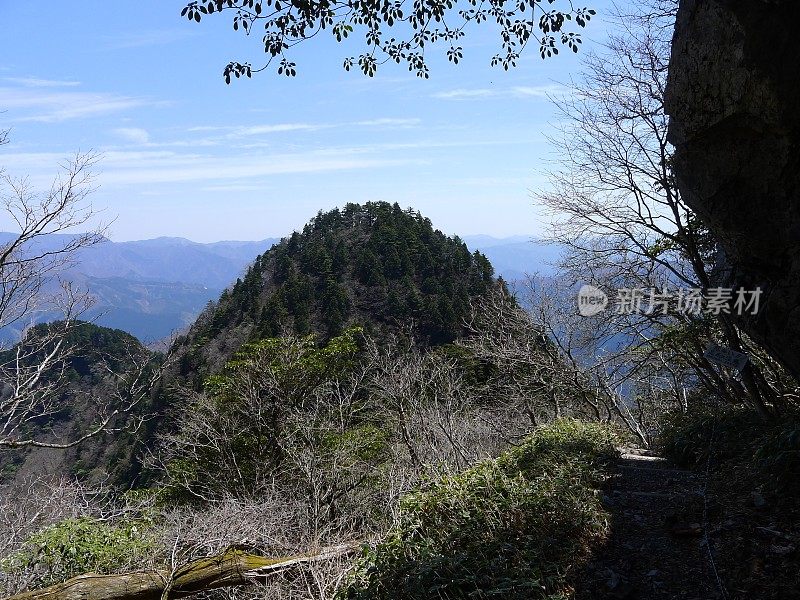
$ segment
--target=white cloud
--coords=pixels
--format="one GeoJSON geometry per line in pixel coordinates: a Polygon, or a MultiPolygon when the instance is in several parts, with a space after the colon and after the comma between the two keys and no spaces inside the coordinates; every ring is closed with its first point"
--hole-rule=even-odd
{"type": "Polygon", "coordinates": [[[284,123],[282,124],[273,124],[248,126],[235,128],[229,135],[233,137],[251,136],[256,135],[297,131],[315,131],[321,129],[333,127],[332,125],[320,124],[296,123],[284,123]]]}
{"type": "Polygon", "coordinates": [[[375,119],[353,122],[351,125],[367,127],[406,127],[419,125],[422,121],[418,118],[379,118],[375,119]]]}
{"type": "Polygon", "coordinates": [[[433,98],[446,99],[455,99],[476,98],[495,96],[497,91],[489,89],[466,89],[461,88],[452,90],[440,92],[433,94],[433,98]]]}
{"type": "Polygon", "coordinates": [[[512,95],[519,97],[524,97],[549,98],[558,95],[563,95],[569,92],[569,88],[561,85],[553,84],[552,85],[530,86],[519,86],[511,88],[512,95]]]}
{"type": "Polygon", "coordinates": [[[422,121],[418,118],[377,118],[369,120],[337,123],[290,123],[260,124],[237,126],[195,126],[186,130],[190,132],[218,132],[225,135],[227,139],[280,133],[297,132],[310,132],[347,127],[369,127],[404,128],[419,125],[422,121]]]}
{"type": "Polygon", "coordinates": [[[149,134],[145,129],[139,128],[131,128],[126,127],[122,128],[117,128],[111,131],[115,134],[132,143],[143,145],[148,144],[149,140],[149,134]]]}
{"type": "MultiPolygon", "coordinates": [[[[417,158],[388,157],[362,153],[359,148],[342,147],[333,152],[315,150],[293,153],[246,153],[218,155],[195,153],[183,153],[164,150],[142,150],[136,151],[114,150],[104,152],[97,166],[97,183],[103,188],[156,184],[197,183],[204,187],[215,186],[235,187],[239,189],[258,184],[266,177],[293,174],[306,174],[380,168],[420,163],[417,158]]],[[[31,184],[37,187],[47,186],[65,157],[55,153],[12,153],[4,154],[4,165],[11,174],[29,176],[31,184]]]]}
{"type": "Polygon", "coordinates": [[[550,85],[530,86],[516,86],[508,88],[482,88],[466,89],[462,88],[434,93],[433,98],[458,100],[465,99],[500,98],[506,97],[509,98],[546,98],[565,93],[567,90],[564,86],[554,84],[550,85]]]}
{"type": "Polygon", "coordinates": [[[229,130],[231,127],[223,126],[195,126],[187,129],[186,131],[191,132],[203,132],[220,131],[229,130]]]}
{"type": "Polygon", "coordinates": [[[80,85],[81,82],[69,80],[53,80],[34,77],[9,77],[4,79],[9,82],[21,85],[27,87],[47,87],[75,87],[80,85]]]}
{"type": "Polygon", "coordinates": [[[60,91],[44,92],[40,89],[2,87],[0,91],[0,106],[14,113],[22,112],[22,116],[12,120],[21,121],[53,122],[91,117],[109,114],[144,106],[152,106],[160,104],[143,98],[130,97],[114,94],[71,91],[60,91]]]}
{"type": "Polygon", "coordinates": [[[231,184],[226,184],[210,185],[199,189],[202,191],[211,192],[263,192],[267,185],[263,183],[255,184],[239,184],[233,183],[231,184]]]}
{"type": "Polygon", "coordinates": [[[343,149],[339,154],[331,155],[315,151],[290,154],[252,154],[219,156],[195,154],[183,154],[168,152],[110,152],[105,154],[101,165],[102,173],[99,179],[100,185],[125,186],[140,184],[200,182],[219,185],[234,179],[237,185],[246,185],[247,180],[277,175],[367,169],[408,164],[413,161],[395,158],[389,159],[363,155],[343,149]]]}

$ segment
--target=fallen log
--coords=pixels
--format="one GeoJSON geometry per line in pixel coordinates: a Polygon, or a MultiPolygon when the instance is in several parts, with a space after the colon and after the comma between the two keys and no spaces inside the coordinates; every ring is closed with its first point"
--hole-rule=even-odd
{"type": "Polygon", "coordinates": [[[218,555],[202,558],[188,563],[171,572],[166,570],[155,570],[106,575],[90,573],[77,576],[66,581],[46,588],[28,591],[9,597],[5,600],[167,600],[171,598],[179,598],[214,589],[248,585],[258,582],[283,571],[314,562],[322,561],[352,553],[356,549],[351,544],[324,549],[316,553],[274,559],[247,553],[240,550],[230,549],[218,555]]]}

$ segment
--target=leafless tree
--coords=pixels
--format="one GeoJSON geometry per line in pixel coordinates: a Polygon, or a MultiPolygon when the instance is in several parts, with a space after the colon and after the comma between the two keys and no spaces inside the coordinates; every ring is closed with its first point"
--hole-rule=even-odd
{"type": "Polygon", "coordinates": [[[289,337],[261,342],[238,356],[221,378],[210,380],[203,393],[190,393],[183,398],[174,431],[162,435],[160,450],[149,457],[150,464],[164,473],[166,484],[208,504],[220,503],[229,496],[255,501],[269,495],[289,493],[305,501],[308,532],[361,531],[364,536],[392,521],[399,498],[424,476],[457,471],[495,454],[526,427],[490,402],[483,402],[465,382],[452,357],[393,338],[381,343],[362,335],[359,352],[351,356],[345,369],[323,367],[315,376],[317,356],[311,339],[289,337]]]}
{"type": "Polygon", "coordinates": [[[90,225],[96,214],[88,200],[94,186],[94,169],[98,160],[98,154],[78,154],[63,166],[49,188],[43,192],[36,190],[28,178],[16,178],[0,170],[0,202],[6,217],[16,228],[12,237],[0,245],[0,328],[15,328],[22,332],[21,342],[14,347],[0,352],[0,447],[9,448],[33,447],[62,448],[72,447],[101,432],[120,428],[120,416],[129,414],[149,393],[149,388],[157,374],[149,357],[132,349],[129,362],[123,369],[111,369],[109,362],[101,363],[116,385],[105,390],[105,397],[95,398],[96,418],[85,430],[74,433],[70,439],[59,439],[43,433],[37,426],[61,410],[70,362],[82,349],[67,341],[91,303],[89,293],[77,291],[69,282],[58,279],[64,268],[70,265],[78,251],[105,240],[103,226],[84,232],[74,232],[90,225]],[[45,327],[36,327],[36,322],[46,318],[55,322],[45,327]]]}
{"type": "MultiPolygon", "coordinates": [[[[352,548],[357,539],[343,532],[328,532],[322,538],[307,528],[306,504],[289,490],[284,494],[267,494],[257,500],[227,498],[213,505],[172,507],[158,505],[155,494],[121,494],[101,484],[88,487],[80,482],[63,478],[51,479],[38,478],[14,483],[0,488],[0,562],[0,590],[5,598],[36,586],[50,566],[46,552],[41,563],[30,545],[31,537],[69,519],[88,519],[98,524],[128,526],[136,524],[136,535],[148,543],[116,568],[123,580],[128,571],[136,573],[150,571],[156,575],[155,580],[170,579],[193,563],[201,567],[206,557],[223,556],[232,550],[258,557],[297,557],[306,554],[317,555],[331,548],[352,548]],[[26,554],[22,561],[15,558],[21,550],[26,554]]],[[[227,585],[241,586],[241,589],[216,590],[213,584],[203,597],[230,598],[332,598],[350,564],[347,552],[337,552],[324,561],[309,561],[303,568],[271,573],[261,581],[262,586],[247,585],[249,581],[228,581],[227,585]]],[[[124,581],[122,591],[114,587],[114,578],[110,576],[110,588],[125,596],[124,581]]],[[[69,552],[67,548],[51,547],[51,551],[69,552]]]]}
{"type": "Polygon", "coordinates": [[[530,275],[525,281],[519,282],[515,292],[526,306],[534,326],[544,334],[550,342],[549,349],[560,362],[560,378],[563,394],[572,395],[573,402],[579,402],[591,417],[604,421],[614,421],[622,425],[644,445],[649,445],[656,430],[657,417],[665,412],[685,405],[686,393],[695,383],[684,364],[666,359],[665,353],[658,353],[646,360],[636,354],[629,344],[619,342],[620,335],[629,335],[637,330],[637,322],[612,313],[602,313],[590,318],[582,316],[575,310],[575,287],[569,279],[557,278],[545,279],[530,275]],[[636,377],[630,378],[631,363],[637,366],[636,377]],[[650,385],[645,391],[636,387],[650,385]],[[657,396],[661,399],[657,404],[652,401],[657,396]],[[625,386],[632,378],[634,383],[625,386]]]}
{"type": "Polygon", "coordinates": [[[292,480],[296,493],[312,504],[309,517],[316,521],[329,519],[335,505],[371,474],[361,464],[352,460],[353,444],[370,443],[362,437],[347,435],[364,411],[365,381],[372,367],[368,361],[354,361],[352,367],[339,369],[325,360],[337,361],[335,357],[318,358],[314,339],[288,336],[280,339],[265,340],[245,349],[220,377],[210,379],[202,393],[183,391],[182,411],[175,415],[176,431],[163,435],[160,452],[150,457],[151,463],[162,468],[171,484],[206,502],[213,502],[228,492],[243,498],[256,498],[273,488],[276,480],[292,480]],[[198,465],[201,471],[174,469],[176,464],[198,465]]]}
{"type": "MultiPolygon", "coordinates": [[[[339,530],[313,531],[308,527],[308,504],[289,489],[284,493],[265,491],[259,499],[226,497],[215,503],[200,507],[178,507],[165,512],[159,531],[160,547],[165,551],[167,564],[180,565],[207,556],[219,554],[229,548],[236,548],[266,556],[289,556],[365,541],[360,532],[339,530]]],[[[344,556],[340,559],[311,565],[306,569],[267,580],[264,587],[232,589],[216,592],[218,597],[247,599],[256,598],[267,599],[290,598],[327,599],[332,598],[349,566],[349,561],[344,556]]]]}
{"type": "Polygon", "coordinates": [[[411,485],[419,476],[459,471],[480,460],[496,455],[519,432],[526,429],[524,422],[520,427],[515,414],[506,413],[495,403],[484,403],[474,388],[465,381],[463,371],[455,358],[440,351],[420,348],[413,342],[413,331],[409,331],[402,338],[392,337],[382,345],[372,344],[369,350],[376,368],[370,383],[370,396],[381,421],[393,431],[396,440],[394,464],[405,466],[409,475],[406,482],[411,485]]]}
{"type": "Polygon", "coordinates": [[[111,522],[138,517],[152,507],[152,498],[144,497],[137,498],[116,495],[103,481],[91,486],[76,480],[63,477],[36,477],[16,480],[0,487],[0,559],[0,588],[4,596],[11,595],[29,587],[37,579],[39,568],[35,560],[21,568],[12,561],[15,554],[24,548],[31,536],[49,527],[69,519],[91,518],[101,522],[111,522]]]}
{"type": "Polygon", "coordinates": [[[574,357],[558,346],[551,334],[536,317],[535,313],[521,306],[515,297],[504,289],[497,289],[491,294],[474,302],[466,325],[470,334],[458,343],[489,368],[490,375],[483,386],[482,395],[495,401],[500,411],[516,415],[518,420],[527,421],[529,428],[552,419],[569,415],[588,415],[600,417],[594,389],[590,389],[589,380],[570,359],[574,357]]]}

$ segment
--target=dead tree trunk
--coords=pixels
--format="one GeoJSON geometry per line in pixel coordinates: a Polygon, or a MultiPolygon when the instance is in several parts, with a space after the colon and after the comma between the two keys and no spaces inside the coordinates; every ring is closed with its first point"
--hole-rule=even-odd
{"type": "Polygon", "coordinates": [[[231,549],[217,555],[196,560],[178,568],[173,572],[157,570],[108,575],[84,574],[52,586],[11,596],[5,600],[166,600],[172,598],[178,598],[213,589],[248,585],[262,581],[272,575],[308,563],[326,560],[347,554],[354,550],[354,546],[339,546],[323,550],[319,553],[274,559],[245,553],[239,550],[231,549]]]}

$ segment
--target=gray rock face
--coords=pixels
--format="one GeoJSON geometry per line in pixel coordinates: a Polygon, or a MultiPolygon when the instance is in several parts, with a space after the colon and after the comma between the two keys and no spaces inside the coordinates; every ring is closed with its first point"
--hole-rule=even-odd
{"type": "Polygon", "coordinates": [[[676,147],[674,169],[683,197],[713,231],[723,247],[727,263],[721,266],[726,280],[718,283],[726,287],[762,288],[763,292],[759,314],[740,318],[740,324],[777,356],[796,377],[800,377],[800,45],[796,36],[800,19],[800,3],[796,0],[680,0],[669,72],[666,106],[671,119],[669,139],[676,147]]]}

